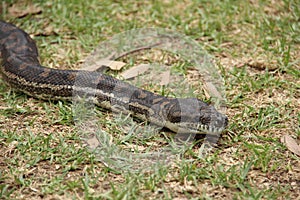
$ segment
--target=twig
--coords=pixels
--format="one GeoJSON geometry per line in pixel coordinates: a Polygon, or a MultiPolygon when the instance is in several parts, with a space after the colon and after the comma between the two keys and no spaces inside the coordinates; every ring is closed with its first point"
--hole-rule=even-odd
{"type": "Polygon", "coordinates": [[[159,42],[151,45],[140,47],[136,49],[130,50],[132,51],[125,52],[117,56],[115,54],[117,53],[114,53],[106,58],[109,60],[116,60],[120,58],[124,57],[128,55],[139,51],[146,50],[150,49],[157,46],[161,44],[163,42],[159,42]]]}

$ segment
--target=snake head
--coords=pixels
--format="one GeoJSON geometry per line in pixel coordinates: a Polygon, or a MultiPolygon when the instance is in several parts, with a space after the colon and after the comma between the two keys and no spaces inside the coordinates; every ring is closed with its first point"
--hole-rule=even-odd
{"type": "Polygon", "coordinates": [[[198,99],[194,98],[180,98],[178,99],[172,99],[173,103],[168,110],[170,111],[167,114],[167,121],[166,127],[176,132],[185,133],[201,134],[205,134],[216,135],[221,133],[226,127],[228,123],[228,118],[223,114],[217,111],[213,106],[206,103],[198,99]]]}

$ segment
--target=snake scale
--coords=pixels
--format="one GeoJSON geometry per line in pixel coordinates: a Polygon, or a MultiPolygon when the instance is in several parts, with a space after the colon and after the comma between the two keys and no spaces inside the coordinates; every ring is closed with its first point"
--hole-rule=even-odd
{"type": "Polygon", "coordinates": [[[170,129],[175,132],[202,134],[210,134],[214,135],[218,134],[227,126],[228,118],[223,114],[217,111],[213,106],[195,98],[173,98],[165,97],[149,91],[138,88],[125,82],[104,74],[98,72],[75,70],[62,70],[44,67],[40,63],[38,59],[38,51],[35,43],[28,34],[14,25],[0,20],[0,32],[1,72],[3,80],[13,88],[23,92],[32,97],[43,99],[62,99],[71,100],[75,93],[77,95],[87,94],[88,100],[92,101],[98,106],[117,112],[121,112],[128,113],[141,120],[145,120],[170,129]]]}

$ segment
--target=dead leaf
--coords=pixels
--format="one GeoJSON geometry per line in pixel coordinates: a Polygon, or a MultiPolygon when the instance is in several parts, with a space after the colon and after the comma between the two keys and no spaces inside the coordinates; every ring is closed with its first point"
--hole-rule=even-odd
{"type": "Polygon", "coordinates": [[[278,67],[276,59],[271,59],[266,56],[267,55],[264,55],[253,58],[250,58],[245,64],[249,66],[258,70],[266,70],[264,69],[272,70],[276,70],[278,67]]]}
{"type": "Polygon", "coordinates": [[[160,75],[161,78],[160,81],[161,79],[160,84],[161,86],[166,85],[168,85],[170,82],[170,71],[169,70],[164,72],[160,75]]]}
{"type": "Polygon", "coordinates": [[[285,135],[281,137],[281,143],[283,143],[288,149],[289,150],[295,154],[299,156],[300,156],[300,147],[297,143],[295,139],[288,135],[285,135]]]}
{"type": "Polygon", "coordinates": [[[21,18],[26,16],[30,14],[32,15],[39,14],[43,11],[42,10],[40,7],[33,5],[28,5],[24,10],[24,7],[19,6],[16,4],[12,5],[14,6],[8,8],[8,11],[10,15],[17,18],[21,18]]]}
{"type": "Polygon", "coordinates": [[[104,67],[108,67],[112,70],[116,70],[118,71],[123,68],[126,64],[126,63],[119,61],[115,61],[103,59],[104,60],[101,60],[94,62],[91,64],[80,69],[80,70],[93,71],[97,71],[102,70],[100,69],[104,67]]]}
{"type": "Polygon", "coordinates": [[[125,79],[130,79],[138,76],[146,72],[150,67],[150,65],[148,64],[139,64],[141,65],[137,65],[127,70],[122,73],[121,72],[121,76],[125,79]]]}
{"type": "Polygon", "coordinates": [[[203,84],[204,88],[205,96],[209,98],[212,97],[216,97],[218,99],[223,99],[222,95],[217,89],[213,83],[208,81],[204,81],[203,84]]]}
{"type": "Polygon", "coordinates": [[[86,145],[87,143],[88,148],[92,149],[96,149],[100,144],[96,136],[93,136],[91,137],[86,140],[86,145]]]}
{"type": "Polygon", "coordinates": [[[56,29],[56,31],[51,25],[47,25],[46,28],[45,27],[42,31],[34,33],[35,34],[30,35],[31,37],[34,36],[45,36],[58,35],[59,30],[56,29]]]}

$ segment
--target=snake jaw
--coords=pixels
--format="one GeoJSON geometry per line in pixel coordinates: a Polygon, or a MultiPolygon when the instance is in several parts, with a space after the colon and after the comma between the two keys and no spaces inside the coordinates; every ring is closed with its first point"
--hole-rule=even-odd
{"type": "Polygon", "coordinates": [[[166,124],[166,127],[176,132],[184,133],[201,134],[205,134],[216,135],[221,133],[226,127],[228,123],[228,118],[223,114],[219,112],[212,106],[205,103],[198,99],[194,98],[188,98],[184,99],[176,99],[169,111],[168,116],[169,123],[166,124]]]}
{"type": "Polygon", "coordinates": [[[195,127],[195,124],[191,123],[183,123],[176,125],[179,126],[178,132],[183,133],[198,134],[202,134],[217,135],[221,133],[225,128],[226,127],[212,127],[207,125],[201,124],[197,124],[195,127]]]}

